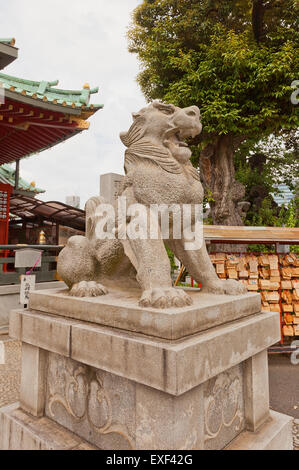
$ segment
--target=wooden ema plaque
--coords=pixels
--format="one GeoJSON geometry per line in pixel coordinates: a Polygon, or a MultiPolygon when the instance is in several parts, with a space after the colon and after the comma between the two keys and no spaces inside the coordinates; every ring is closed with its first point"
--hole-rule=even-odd
{"type": "Polygon", "coordinates": [[[9,218],[10,199],[12,188],[10,185],[0,184],[0,245],[4,245],[8,243],[9,218]]]}

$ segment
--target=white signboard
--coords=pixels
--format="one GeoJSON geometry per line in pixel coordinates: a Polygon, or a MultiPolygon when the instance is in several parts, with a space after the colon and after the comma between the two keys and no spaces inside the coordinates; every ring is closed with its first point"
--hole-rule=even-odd
{"type": "Polygon", "coordinates": [[[4,343],[2,340],[0,343],[0,365],[6,364],[5,363],[5,352],[4,343]]]}
{"type": "Polygon", "coordinates": [[[42,252],[40,250],[32,249],[21,249],[16,251],[15,256],[15,267],[18,268],[24,268],[41,267],[41,261],[42,255],[41,257],[42,252]]]}
{"type": "Polygon", "coordinates": [[[36,275],[22,275],[21,277],[20,298],[20,303],[23,305],[28,305],[29,301],[29,296],[31,291],[35,290],[36,275]]]}

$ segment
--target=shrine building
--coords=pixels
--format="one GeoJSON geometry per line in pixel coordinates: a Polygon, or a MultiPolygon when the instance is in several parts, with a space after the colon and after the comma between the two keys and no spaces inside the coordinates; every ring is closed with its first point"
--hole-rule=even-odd
{"type": "MultiPolygon", "coordinates": [[[[84,212],[57,201],[46,203],[35,198],[43,191],[26,182],[20,178],[20,160],[24,158],[50,148],[88,129],[90,124],[88,119],[103,107],[103,105],[90,104],[90,96],[98,92],[98,88],[92,88],[86,83],[81,90],[67,90],[58,88],[58,80],[50,81],[32,81],[2,73],[3,69],[17,59],[18,53],[14,39],[0,39],[0,245],[9,244],[9,225],[21,224],[25,231],[31,226],[40,227],[46,223],[52,225],[57,234],[59,224],[79,230],[84,230],[84,212]],[[7,164],[15,162],[15,171],[7,164]]],[[[56,235],[56,244],[58,239],[56,235]]]]}

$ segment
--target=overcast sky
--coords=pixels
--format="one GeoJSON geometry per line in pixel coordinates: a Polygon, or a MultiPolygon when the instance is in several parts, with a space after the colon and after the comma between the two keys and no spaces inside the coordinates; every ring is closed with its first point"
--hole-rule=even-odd
{"type": "Polygon", "coordinates": [[[59,79],[59,88],[81,89],[84,83],[89,83],[91,88],[99,86],[99,94],[91,96],[91,102],[103,104],[105,108],[90,118],[90,129],[51,149],[21,161],[21,176],[30,182],[35,181],[37,185],[47,191],[40,198],[44,200],[57,200],[65,202],[65,197],[69,195],[80,195],[82,208],[88,198],[99,193],[99,175],[110,172],[123,173],[124,148],[119,138],[119,133],[128,129],[132,121],[131,112],[136,112],[146,103],[136,82],[139,66],[136,56],[127,51],[126,31],[131,19],[131,13],[142,0],[51,0],[50,3],[38,0],[11,0],[1,4],[0,37],[16,37],[16,45],[19,49],[19,58],[4,70],[4,73],[38,81],[44,80],[49,81],[59,79]]]}

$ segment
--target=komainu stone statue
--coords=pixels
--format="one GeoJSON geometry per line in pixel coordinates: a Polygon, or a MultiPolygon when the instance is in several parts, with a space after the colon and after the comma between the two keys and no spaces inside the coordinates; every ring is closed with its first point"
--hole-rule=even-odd
{"type": "MultiPolygon", "coordinates": [[[[175,216],[169,218],[170,224],[169,237],[162,236],[161,217],[157,219],[155,230],[158,237],[149,237],[148,221],[151,216],[152,207],[178,207],[183,209],[188,206],[193,208],[203,202],[203,190],[198,172],[190,163],[191,151],[185,142],[185,138],[198,136],[202,129],[200,111],[196,105],[182,109],[173,105],[155,101],[133,116],[134,121],[128,132],[121,134],[121,140],[127,148],[125,155],[125,176],[120,195],[126,202],[127,207],[138,204],[143,210],[143,218],[139,217],[139,228],[147,236],[139,237],[122,236],[125,228],[126,233],[134,232],[135,221],[128,211],[117,229],[108,229],[105,237],[99,236],[97,228],[100,213],[105,201],[99,197],[91,198],[86,205],[86,237],[79,236],[71,237],[58,258],[58,272],[69,288],[72,296],[85,297],[105,295],[110,282],[128,284],[132,282],[139,283],[142,292],[139,304],[144,307],[164,308],[189,306],[192,301],[185,291],[172,286],[170,263],[165,246],[165,242],[183,264],[196,281],[202,283],[203,291],[220,294],[242,294],[247,292],[245,285],[233,280],[220,280],[217,275],[211,262],[204,241],[198,249],[186,249],[186,238],[183,232],[181,237],[173,237],[173,227],[175,216]]],[[[116,220],[120,220],[119,206],[116,201],[115,206],[116,220]]],[[[189,230],[194,230],[195,218],[191,215],[189,230]]]]}

